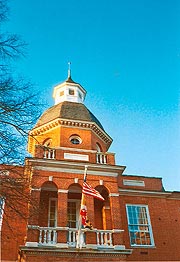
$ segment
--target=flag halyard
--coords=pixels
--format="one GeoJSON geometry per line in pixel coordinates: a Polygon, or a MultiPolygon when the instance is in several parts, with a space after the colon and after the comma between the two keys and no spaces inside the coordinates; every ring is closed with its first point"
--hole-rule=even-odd
{"type": "Polygon", "coordinates": [[[98,191],[93,188],[88,184],[86,183],[88,182],[83,182],[83,186],[82,191],[83,194],[93,196],[93,197],[98,199],[102,201],[103,201],[105,200],[98,191]]]}

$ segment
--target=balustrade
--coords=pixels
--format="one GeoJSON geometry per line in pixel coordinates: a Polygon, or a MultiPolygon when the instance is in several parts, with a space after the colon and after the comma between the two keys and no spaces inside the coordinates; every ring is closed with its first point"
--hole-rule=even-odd
{"type": "Polygon", "coordinates": [[[102,153],[97,153],[96,156],[96,162],[100,164],[106,164],[107,162],[107,155],[102,153]]]}
{"type": "Polygon", "coordinates": [[[57,242],[57,231],[54,229],[48,228],[42,229],[44,228],[39,228],[39,243],[42,244],[56,244],[57,242]]]}
{"type": "Polygon", "coordinates": [[[55,149],[53,149],[45,148],[44,151],[44,156],[42,156],[46,159],[55,159],[55,149]]]}
{"type": "MultiPolygon", "coordinates": [[[[77,241],[78,233],[77,229],[73,228],[65,227],[59,227],[53,228],[49,227],[29,226],[28,225],[29,230],[38,230],[39,232],[38,243],[36,243],[40,246],[44,245],[47,246],[51,246],[55,245],[62,246],[67,243],[67,247],[76,247],[77,241]],[[63,231],[67,231],[67,239],[66,243],[58,243],[58,234],[63,231]]],[[[83,241],[82,246],[84,248],[88,248],[89,246],[96,248],[115,248],[113,244],[113,234],[116,233],[120,233],[124,231],[125,230],[120,230],[116,229],[112,230],[99,230],[95,229],[91,230],[83,229],[81,231],[81,241],[83,241]],[[91,244],[86,244],[86,232],[93,234],[96,234],[96,238],[95,243],[91,244]]],[[[123,249],[124,246],[120,245],[117,246],[119,246],[123,249]]]]}

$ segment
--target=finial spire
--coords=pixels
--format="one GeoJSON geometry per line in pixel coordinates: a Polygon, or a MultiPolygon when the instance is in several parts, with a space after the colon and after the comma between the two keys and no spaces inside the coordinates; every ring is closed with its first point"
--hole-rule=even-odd
{"type": "Polygon", "coordinates": [[[72,77],[71,76],[71,62],[68,62],[68,78],[72,77]]]}

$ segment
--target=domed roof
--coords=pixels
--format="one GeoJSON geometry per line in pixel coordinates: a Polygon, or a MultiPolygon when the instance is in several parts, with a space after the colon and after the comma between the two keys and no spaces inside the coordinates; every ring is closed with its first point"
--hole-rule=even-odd
{"type": "Polygon", "coordinates": [[[36,128],[45,124],[49,122],[58,118],[65,119],[76,120],[83,121],[92,122],[96,123],[104,132],[104,129],[100,122],[99,121],[87,108],[84,104],[66,101],[63,102],[58,104],[51,107],[44,112],[38,121],[35,127],[36,128]]]}

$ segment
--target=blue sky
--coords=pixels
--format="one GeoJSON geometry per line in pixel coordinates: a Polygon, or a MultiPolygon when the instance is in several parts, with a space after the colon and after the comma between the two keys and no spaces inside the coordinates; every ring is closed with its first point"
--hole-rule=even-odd
{"type": "Polygon", "coordinates": [[[87,91],[86,106],[93,112],[103,125],[106,131],[113,139],[113,143],[109,151],[116,153],[116,164],[127,166],[125,173],[129,174],[158,177],[162,177],[164,185],[166,190],[180,190],[180,73],[180,0],[174,0],[97,0],[86,1],[82,0],[70,0],[66,1],[60,0],[10,0],[10,19],[4,28],[8,31],[20,34],[28,45],[26,57],[18,61],[16,70],[34,83],[34,88],[43,99],[46,108],[53,105],[52,94],[54,85],[66,79],[67,75],[67,62],[71,60],[72,76],[73,80],[80,83],[87,91]]]}

